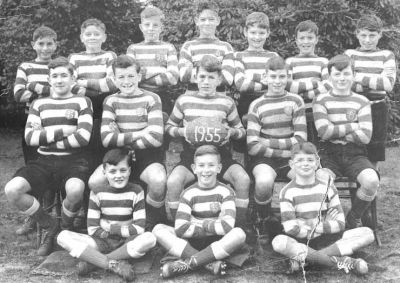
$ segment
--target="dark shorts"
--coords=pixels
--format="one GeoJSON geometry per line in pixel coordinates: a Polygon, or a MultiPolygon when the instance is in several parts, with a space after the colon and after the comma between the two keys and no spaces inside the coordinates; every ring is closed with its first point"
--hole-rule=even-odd
{"type": "MultiPolygon", "coordinates": [[[[23,130],[22,133],[21,138],[22,144],[22,148],[25,165],[26,164],[31,160],[34,160],[38,158],[40,154],[37,151],[38,147],[36,146],[31,146],[27,145],[25,138],[25,134],[23,130]]],[[[29,115],[25,114],[24,115],[24,125],[26,125],[27,117],[29,115]]]]}
{"type": "Polygon", "coordinates": [[[306,115],[307,133],[307,141],[308,141],[312,143],[318,148],[319,148],[319,139],[317,129],[316,129],[313,117],[312,109],[311,108],[307,108],[306,111],[306,115]]]}
{"type": "Polygon", "coordinates": [[[137,237],[137,235],[136,235],[125,238],[124,238],[117,236],[105,239],[96,237],[92,237],[94,241],[95,241],[99,251],[102,253],[109,253],[115,250],[124,244],[127,243],[137,237]]]}
{"type": "Polygon", "coordinates": [[[258,157],[252,157],[250,158],[249,167],[249,172],[252,173],[254,168],[258,165],[263,164],[265,164],[273,168],[277,175],[277,178],[282,179],[286,179],[289,172],[291,168],[290,169],[289,162],[289,158],[278,158],[258,157]]]}
{"type": "Polygon", "coordinates": [[[203,250],[204,249],[208,246],[217,241],[221,239],[224,236],[214,235],[212,236],[208,236],[200,238],[193,238],[187,239],[189,243],[191,246],[199,251],[203,250]]]}
{"type": "Polygon", "coordinates": [[[131,177],[135,180],[139,180],[141,175],[146,168],[150,165],[154,163],[159,163],[163,165],[164,156],[164,152],[162,147],[158,147],[160,148],[141,149],[135,150],[135,159],[137,159],[133,162],[132,171],[131,177]]]}
{"type": "Polygon", "coordinates": [[[75,155],[63,156],[56,156],[52,155],[48,156],[41,155],[35,160],[29,161],[27,165],[21,168],[15,173],[14,177],[22,177],[28,181],[32,189],[30,194],[39,199],[47,190],[54,189],[54,184],[61,184],[63,189],[66,181],[71,178],[77,178],[81,180],[85,183],[87,182],[89,175],[89,166],[87,160],[80,154],[73,154],[75,155]]]}
{"type": "Polygon", "coordinates": [[[330,142],[323,142],[319,152],[321,160],[321,167],[329,169],[335,173],[337,177],[344,176],[356,181],[359,174],[364,170],[369,168],[375,170],[374,167],[370,161],[367,156],[367,152],[366,147],[362,145],[358,145],[351,143],[345,145],[329,143],[330,142]]]}
{"type": "Polygon", "coordinates": [[[373,131],[370,143],[367,145],[368,157],[372,162],[381,161],[385,161],[385,151],[387,138],[388,118],[388,107],[386,101],[381,102],[377,103],[371,105],[371,110],[373,127],[373,131]]]}

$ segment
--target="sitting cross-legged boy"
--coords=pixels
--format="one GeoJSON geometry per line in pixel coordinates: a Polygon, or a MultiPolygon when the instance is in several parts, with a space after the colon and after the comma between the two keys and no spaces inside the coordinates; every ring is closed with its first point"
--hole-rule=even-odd
{"type": "Polygon", "coordinates": [[[131,265],[124,260],[132,258],[139,258],[155,246],[156,240],[152,232],[144,232],[146,217],[144,198],[144,193],[140,186],[136,184],[129,183],[129,177],[131,173],[132,158],[127,148],[116,148],[106,153],[103,159],[103,173],[107,181],[107,185],[93,188],[90,194],[89,206],[87,223],[88,235],[69,231],[62,231],[57,238],[58,244],[69,252],[72,256],[84,260],[78,264],[78,275],[86,275],[97,267],[109,270],[129,281],[134,279],[134,272],[131,265]]]}
{"type": "Polygon", "coordinates": [[[222,170],[221,157],[217,148],[211,144],[198,147],[194,154],[194,164],[192,164],[192,170],[199,180],[183,192],[180,199],[175,221],[175,228],[162,224],[156,225],[153,230],[159,244],[167,250],[169,254],[180,258],[180,260],[167,262],[161,268],[161,277],[168,278],[182,274],[203,266],[214,274],[223,274],[225,265],[221,260],[227,258],[244,244],[246,236],[241,228],[234,228],[236,212],[234,192],[227,186],[217,181],[217,174],[222,170]]]}
{"type": "Polygon", "coordinates": [[[293,145],[289,166],[294,170],[295,178],[281,190],[279,199],[281,214],[281,219],[285,234],[276,236],[272,242],[273,250],[289,258],[291,272],[298,271],[307,263],[342,269],[347,273],[351,270],[360,275],[368,273],[368,265],[364,260],[359,258],[355,259],[350,257],[355,251],[370,244],[374,241],[373,231],[367,227],[361,227],[345,231],[345,219],[337,190],[330,180],[327,184],[318,180],[316,176],[316,171],[319,166],[319,159],[316,147],[310,141],[293,145]]]}
{"type": "Polygon", "coordinates": [[[346,218],[346,227],[353,228],[361,226],[361,220],[365,212],[364,225],[372,226],[371,220],[366,212],[377,193],[379,186],[379,177],[374,166],[368,158],[366,146],[370,141],[372,134],[372,122],[370,101],[365,97],[351,91],[354,77],[353,68],[353,62],[347,55],[338,55],[331,59],[328,64],[328,69],[331,83],[333,88],[329,93],[321,94],[316,98],[313,107],[313,112],[316,129],[321,140],[320,147],[321,165],[325,168],[330,170],[332,176],[344,176],[348,177],[352,180],[358,182],[360,186],[352,203],[352,207],[346,218]]]}

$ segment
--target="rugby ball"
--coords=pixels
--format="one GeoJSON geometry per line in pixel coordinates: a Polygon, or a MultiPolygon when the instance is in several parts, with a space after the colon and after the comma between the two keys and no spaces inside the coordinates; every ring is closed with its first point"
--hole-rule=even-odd
{"type": "Polygon", "coordinates": [[[220,145],[226,138],[228,134],[228,129],[222,124],[220,119],[215,117],[201,117],[191,121],[187,124],[185,132],[186,138],[188,140],[195,145],[200,145],[207,144],[220,145]]]}

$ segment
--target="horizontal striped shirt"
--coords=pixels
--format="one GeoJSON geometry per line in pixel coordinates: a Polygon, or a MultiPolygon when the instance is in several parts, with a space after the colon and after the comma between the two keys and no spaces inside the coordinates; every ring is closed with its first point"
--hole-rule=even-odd
{"type": "Polygon", "coordinates": [[[316,227],[313,238],[323,234],[331,234],[343,231],[345,226],[345,218],[337,190],[333,184],[328,187],[324,183],[317,181],[311,185],[299,185],[292,181],[282,189],[280,193],[279,199],[281,215],[281,220],[285,233],[296,238],[305,238],[311,235],[311,231],[316,227]],[[332,208],[338,211],[336,220],[326,220],[327,211],[332,208]],[[318,222],[319,211],[321,211],[321,221],[318,222]]]}
{"type": "Polygon", "coordinates": [[[175,232],[178,237],[189,238],[200,238],[205,236],[218,235],[224,235],[230,231],[235,225],[236,210],[235,203],[235,196],[233,190],[221,183],[218,182],[213,188],[201,188],[197,183],[191,186],[182,192],[179,205],[177,211],[175,222],[175,232]],[[208,227],[203,227],[204,220],[209,221],[208,227]]]}
{"type": "Polygon", "coordinates": [[[338,144],[346,144],[350,142],[358,144],[368,144],[372,135],[372,123],[370,101],[363,96],[352,92],[349,96],[341,96],[335,95],[331,92],[319,95],[313,105],[313,114],[315,124],[319,137],[323,140],[338,144]]]}
{"type": "Polygon", "coordinates": [[[278,55],[276,52],[272,52],[265,50],[260,51],[250,50],[243,51],[237,52],[234,55],[234,64],[235,68],[234,73],[234,82],[237,90],[241,93],[248,95],[253,95],[260,96],[263,94],[262,90],[266,90],[267,86],[262,84],[261,81],[266,72],[266,64],[271,58],[278,57],[278,55]]]}
{"type": "Polygon", "coordinates": [[[357,81],[353,86],[353,91],[364,95],[371,100],[383,99],[388,92],[392,91],[396,78],[396,72],[397,68],[393,51],[385,50],[362,51],[358,49],[349,49],[351,50],[346,50],[344,54],[349,56],[354,61],[355,80],[357,81]]]}
{"type": "Polygon", "coordinates": [[[30,108],[25,130],[25,139],[27,144],[31,146],[39,146],[38,153],[45,155],[69,155],[73,153],[82,151],[82,148],[88,145],[91,135],[93,123],[93,113],[91,103],[88,98],[79,96],[73,96],[68,98],[59,98],[57,99],[50,97],[41,98],[34,101],[30,108]],[[40,125],[42,129],[36,129],[35,125],[40,125]]]}
{"type": "Polygon", "coordinates": [[[144,193],[142,189],[139,185],[128,183],[127,187],[120,189],[118,189],[107,186],[90,191],[90,195],[87,219],[87,224],[88,234],[91,236],[102,238],[102,233],[104,236],[104,232],[108,232],[112,235],[116,235],[125,238],[144,233],[146,217],[144,197],[144,193]]]}
{"type": "Polygon", "coordinates": [[[327,92],[330,88],[328,81],[329,76],[327,66],[328,62],[328,58],[319,57],[315,55],[311,56],[303,56],[299,55],[294,57],[290,57],[285,60],[288,67],[289,80],[286,89],[292,93],[299,94],[303,99],[307,108],[312,108],[312,101],[318,94],[327,92]]]}
{"type": "Polygon", "coordinates": [[[265,94],[252,102],[249,108],[247,130],[247,143],[248,151],[251,156],[280,157],[286,158],[290,156],[290,151],[292,146],[300,141],[307,141],[307,130],[304,103],[301,97],[295,94],[286,92],[279,96],[269,96],[265,94]]]}
{"type": "Polygon", "coordinates": [[[158,147],[162,146],[164,129],[160,98],[154,93],[144,90],[139,89],[139,93],[131,96],[123,95],[119,93],[108,96],[104,101],[101,128],[101,138],[104,147],[118,147],[129,146],[136,149],[140,149],[158,147]],[[141,131],[143,134],[140,138],[132,142],[132,133],[141,131]],[[113,127],[110,127],[110,123],[115,123],[118,127],[118,131],[114,131],[113,127]]]}
{"type": "Polygon", "coordinates": [[[140,86],[153,92],[157,93],[160,88],[170,85],[176,85],[179,79],[179,75],[177,53],[175,47],[170,43],[159,41],[161,42],[143,42],[130,45],[127,50],[127,54],[137,60],[141,67],[142,76],[140,86]]]}
{"type": "Polygon", "coordinates": [[[229,86],[233,84],[234,65],[233,58],[233,47],[228,43],[215,38],[198,38],[184,43],[180,51],[179,64],[178,64],[181,82],[189,84],[187,89],[194,90],[198,90],[197,85],[195,80],[196,68],[204,55],[208,54],[215,55],[222,63],[222,71],[223,81],[221,85],[218,89],[219,92],[225,92],[225,85],[229,86]]]}

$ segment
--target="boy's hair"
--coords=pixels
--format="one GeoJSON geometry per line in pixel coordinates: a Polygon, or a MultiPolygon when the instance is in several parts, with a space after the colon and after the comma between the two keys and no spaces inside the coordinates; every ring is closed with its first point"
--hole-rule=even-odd
{"type": "Polygon", "coordinates": [[[196,13],[195,17],[199,17],[202,12],[206,10],[210,10],[210,11],[214,12],[216,17],[219,17],[218,12],[219,12],[219,8],[217,4],[215,2],[208,0],[200,0],[197,2],[196,9],[196,13]]]}
{"type": "Polygon", "coordinates": [[[337,55],[330,59],[327,66],[328,70],[329,75],[330,74],[333,67],[334,67],[338,70],[341,71],[349,66],[351,66],[352,70],[354,68],[352,59],[349,56],[340,54],[342,55],[337,55]]]}
{"type": "Polygon", "coordinates": [[[269,31],[270,29],[269,19],[267,15],[265,13],[261,12],[253,12],[246,17],[246,21],[245,24],[246,28],[248,28],[254,26],[258,27],[259,28],[265,29],[269,31]]]}
{"type": "Polygon", "coordinates": [[[305,20],[307,21],[303,21],[298,24],[295,29],[295,36],[297,37],[298,32],[302,32],[307,31],[313,33],[317,36],[319,31],[318,26],[314,22],[310,20],[305,20]]]}
{"type": "Polygon", "coordinates": [[[283,58],[279,56],[275,57],[274,57],[269,60],[268,61],[266,65],[266,71],[268,72],[269,70],[274,71],[280,70],[284,69],[287,70],[287,66],[283,58]]]}
{"type": "Polygon", "coordinates": [[[81,26],[81,33],[83,33],[87,27],[91,26],[95,26],[100,29],[103,30],[104,34],[106,32],[106,28],[104,23],[99,20],[95,18],[91,18],[84,21],[81,26]]]}
{"type": "Polygon", "coordinates": [[[308,154],[312,154],[316,156],[319,160],[318,152],[316,147],[313,143],[309,142],[301,142],[293,145],[291,151],[291,159],[294,159],[295,156],[300,153],[308,154]]]}
{"type": "Polygon", "coordinates": [[[36,28],[33,33],[33,40],[34,42],[39,39],[41,38],[48,37],[52,38],[55,42],[57,39],[57,33],[52,29],[46,26],[41,26],[37,28],[36,28]]]}
{"type": "Polygon", "coordinates": [[[381,32],[383,27],[383,25],[381,19],[375,15],[364,15],[357,21],[356,28],[357,32],[358,30],[365,29],[370,31],[381,32]]]}
{"type": "Polygon", "coordinates": [[[71,75],[75,74],[74,73],[74,66],[70,63],[66,57],[61,56],[51,60],[48,65],[48,68],[49,70],[54,69],[58,67],[66,67],[71,75]]]}
{"type": "Polygon", "coordinates": [[[112,165],[116,165],[120,162],[125,159],[127,159],[128,166],[131,167],[132,165],[132,161],[131,154],[128,148],[123,147],[121,148],[117,148],[110,150],[104,155],[103,160],[103,168],[106,168],[106,164],[112,165]]]}
{"type": "Polygon", "coordinates": [[[114,74],[115,74],[115,69],[118,68],[125,69],[129,67],[134,66],[138,74],[140,71],[140,64],[133,58],[127,55],[119,55],[117,58],[112,61],[112,63],[111,63],[114,74]]]}
{"type": "Polygon", "coordinates": [[[146,7],[140,14],[141,20],[142,20],[154,17],[159,17],[161,21],[164,19],[164,15],[162,11],[158,8],[153,6],[151,7],[146,7]]]}
{"type": "Polygon", "coordinates": [[[217,147],[213,145],[203,145],[199,147],[198,147],[195,152],[194,155],[194,162],[197,156],[202,156],[209,154],[212,155],[216,155],[218,159],[218,163],[219,162],[221,161],[221,157],[219,151],[217,147]]]}
{"type": "Polygon", "coordinates": [[[198,65],[196,69],[198,73],[200,67],[207,71],[208,72],[218,72],[218,74],[221,74],[222,70],[222,66],[220,61],[216,56],[209,54],[207,54],[203,56],[198,65]]]}

